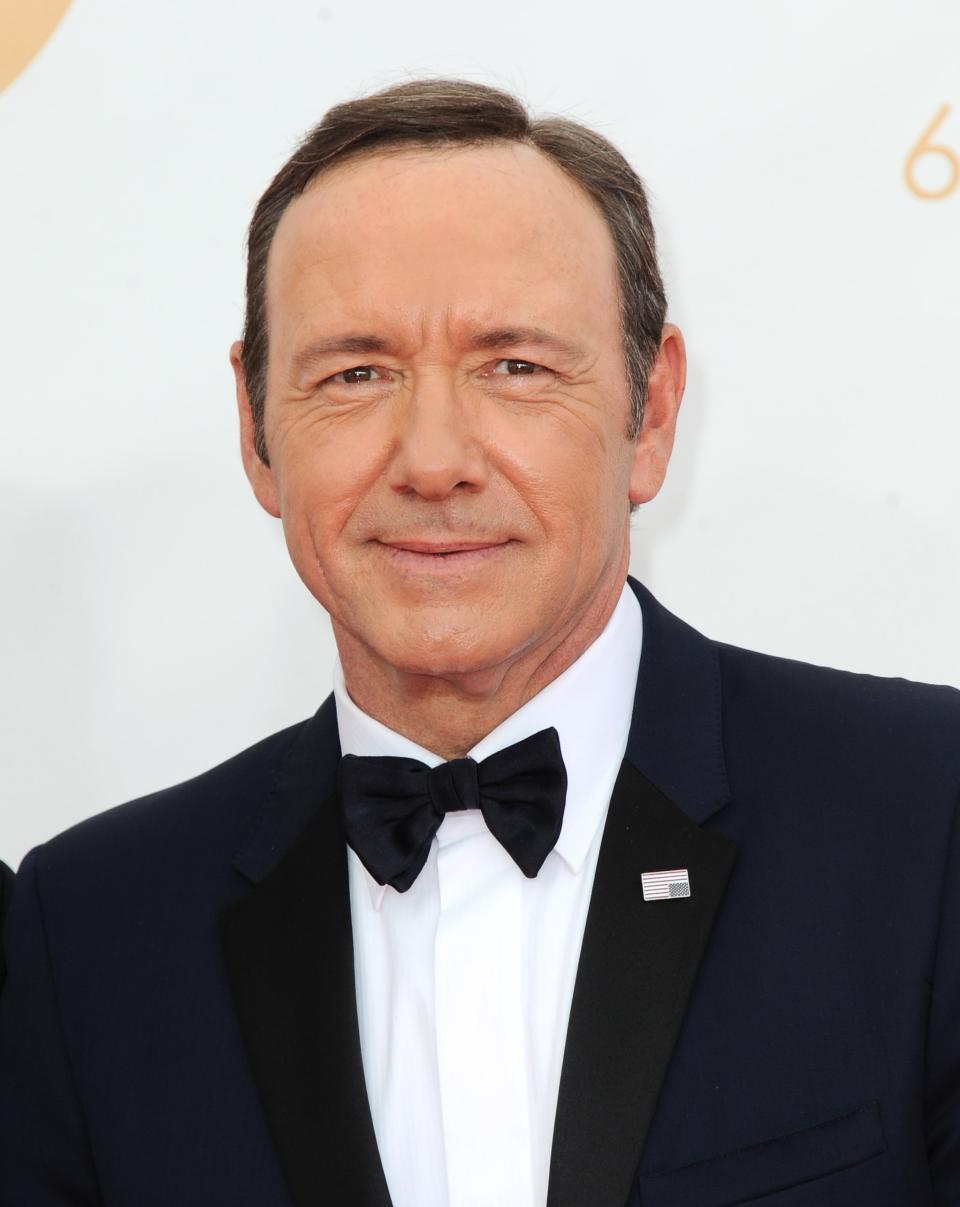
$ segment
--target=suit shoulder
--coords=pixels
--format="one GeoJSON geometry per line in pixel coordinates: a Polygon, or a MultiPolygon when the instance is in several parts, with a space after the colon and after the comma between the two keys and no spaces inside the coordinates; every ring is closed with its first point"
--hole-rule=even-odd
{"type": "Polygon", "coordinates": [[[955,724],[960,720],[960,690],[948,685],[931,684],[898,677],[888,677],[833,668],[763,653],[716,641],[723,677],[738,687],[789,692],[804,699],[815,696],[824,704],[832,701],[840,707],[854,705],[880,711],[894,710],[921,711],[928,717],[939,713],[955,724]]]}
{"type": "Polygon", "coordinates": [[[238,842],[252,811],[270,794],[284,757],[309,722],[303,721],[276,732],[213,767],[185,781],[104,810],[53,836],[39,847],[45,868],[86,866],[95,867],[106,858],[127,857],[143,851],[176,850],[179,859],[212,847],[220,849],[238,842]]]}
{"type": "Polygon", "coordinates": [[[859,755],[880,762],[925,764],[951,777],[960,786],[960,691],[953,687],[829,668],[718,643],[725,722],[738,729],[747,725],[772,741],[777,734],[807,751],[831,747],[843,748],[851,759],[859,755]]]}

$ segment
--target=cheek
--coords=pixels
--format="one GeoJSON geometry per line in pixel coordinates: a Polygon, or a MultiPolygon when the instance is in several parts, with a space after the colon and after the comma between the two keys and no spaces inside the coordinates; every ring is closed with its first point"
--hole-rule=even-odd
{"type": "Polygon", "coordinates": [[[608,431],[573,414],[546,419],[540,429],[523,433],[524,438],[504,442],[499,451],[503,471],[540,520],[548,541],[570,550],[571,545],[601,544],[610,529],[620,530],[627,512],[630,465],[630,450],[620,431],[608,431]]]}
{"type": "Polygon", "coordinates": [[[322,568],[335,556],[337,543],[383,469],[377,459],[370,455],[370,440],[352,439],[345,432],[319,431],[311,434],[310,441],[291,442],[284,448],[277,477],[283,528],[290,552],[302,573],[308,564],[319,563],[322,568]]]}

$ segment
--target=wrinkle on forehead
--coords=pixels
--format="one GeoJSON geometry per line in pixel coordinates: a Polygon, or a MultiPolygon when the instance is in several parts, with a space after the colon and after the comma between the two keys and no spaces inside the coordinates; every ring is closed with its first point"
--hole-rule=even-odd
{"type": "Polygon", "coordinates": [[[566,329],[562,334],[619,340],[619,291],[613,238],[597,205],[558,165],[530,145],[504,142],[477,147],[396,149],[363,155],[332,167],[291,203],[278,225],[268,263],[267,304],[287,333],[281,342],[289,348],[292,332],[310,327],[403,328],[411,339],[436,340],[457,328],[496,325],[508,313],[510,322],[566,329]]]}

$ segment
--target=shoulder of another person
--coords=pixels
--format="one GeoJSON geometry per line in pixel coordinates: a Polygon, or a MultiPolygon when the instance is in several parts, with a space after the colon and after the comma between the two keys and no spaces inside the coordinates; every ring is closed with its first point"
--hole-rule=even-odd
{"type": "Polygon", "coordinates": [[[0,927],[2,927],[3,920],[9,903],[15,878],[13,870],[0,860],[0,927]]]}

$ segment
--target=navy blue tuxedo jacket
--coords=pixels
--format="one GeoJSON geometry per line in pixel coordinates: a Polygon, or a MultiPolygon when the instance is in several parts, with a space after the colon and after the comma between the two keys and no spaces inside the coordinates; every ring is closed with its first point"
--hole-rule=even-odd
{"type": "MultiPolygon", "coordinates": [[[[674,617],[634,582],[644,615],[644,638],[631,736],[605,827],[578,971],[565,1051],[552,1152],[549,1207],[922,1207],[960,1202],[960,692],[821,669],[713,643],[674,617]],[[644,901],[641,873],[683,867],[690,873],[690,898],[644,901]]],[[[20,868],[6,929],[8,976],[0,1010],[0,1201],[7,1207],[388,1207],[389,1200],[366,1100],[357,1028],[346,856],[335,797],[339,749],[332,699],[312,719],[275,735],[196,779],[93,817],[30,851],[20,868]]]]}

